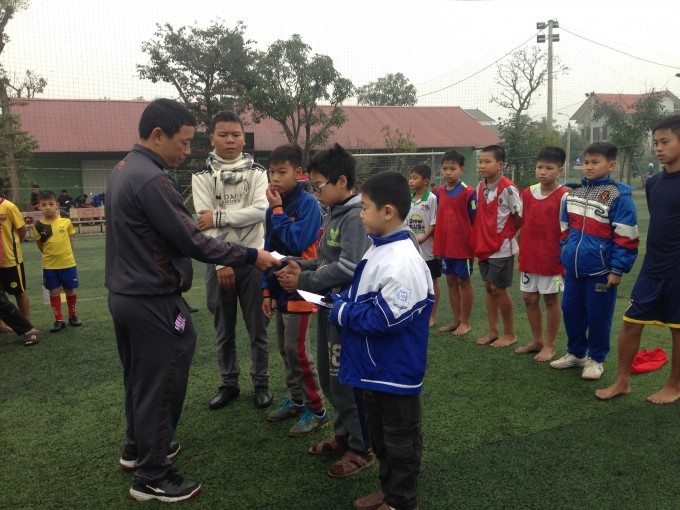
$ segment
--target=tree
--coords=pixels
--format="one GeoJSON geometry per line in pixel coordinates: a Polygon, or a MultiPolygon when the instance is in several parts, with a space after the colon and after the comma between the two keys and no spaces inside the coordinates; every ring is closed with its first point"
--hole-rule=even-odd
{"type": "Polygon", "coordinates": [[[414,106],[417,102],[417,90],[401,72],[394,74],[388,74],[374,82],[371,82],[357,89],[357,103],[361,105],[381,106],[414,106]]]}
{"type": "Polygon", "coordinates": [[[608,140],[617,145],[623,156],[620,160],[620,169],[619,180],[631,183],[631,173],[633,161],[644,153],[645,144],[653,127],[664,118],[664,112],[662,102],[663,94],[652,91],[639,99],[633,106],[634,112],[628,115],[619,103],[601,101],[597,100],[594,106],[593,120],[598,120],[606,117],[610,134],[608,140]]]}
{"type": "Polygon", "coordinates": [[[136,66],[140,78],[150,80],[154,83],[163,82],[171,84],[175,89],[180,99],[196,116],[199,122],[207,126],[215,113],[225,109],[243,110],[244,106],[242,99],[244,92],[253,85],[252,65],[255,53],[249,48],[252,42],[244,39],[245,25],[239,21],[233,29],[227,28],[222,20],[218,19],[205,29],[194,26],[184,26],[177,29],[167,23],[163,25],[157,24],[154,39],[143,43],[141,50],[149,56],[149,64],[136,66]]]}
{"type": "Polygon", "coordinates": [[[263,53],[259,54],[256,66],[257,83],[248,92],[246,96],[253,110],[252,118],[255,123],[268,116],[281,125],[289,142],[301,144],[306,162],[312,149],[325,143],[334,129],[342,125],[347,120],[340,106],[353,92],[354,88],[350,80],[342,77],[334,67],[332,59],[325,55],[311,55],[311,47],[304,43],[296,33],[287,41],[277,40],[263,53]],[[324,108],[320,107],[319,102],[326,102],[329,106],[324,108]]]}
{"type": "MultiPolygon", "coordinates": [[[[548,132],[544,123],[541,134],[541,124],[537,124],[526,114],[537,92],[547,78],[547,56],[535,46],[529,50],[523,49],[514,52],[509,62],[498,65],[497,83],[501,88],[500,95],[492,96],[491,101],[508,110],[510,117],[500,123],[499,127],[508,156],[506,164],[512,174],[512,180],[519,179],[533,168],[536,151],[540,146],[536,146],[536,141],[549,140],[554,144],[560,140],[555,132],[548,132]]],[[[565,73],[569,70],[559,63],[559,59],[553,58],[554,75],[565,73]]]]}
{"type": "Polygon", "coordinates": [[[512,118],[499,122],[499,129],[501,136],[504,140],[504,147],[506,151],[506,167],[511,171],[511,179],[521,188],[535,181],[534,171],[535,165],[535,156],[540,148],[549,145],[559,145],[560,136],[556,131],[547,131],[545,121],[539,123],[532,121],[528,115],[521,115],[518,119],[512,118]]]}
{"type": "MultiPolygon", "coordinates": [[[[37,142],[29,135],[21,130],[21,125],[19,117],[12,113],[11,108],[13,104],[11,90],[16,90],[11,84],[10,79],[5,69],[0,64],[0,159],[3,169],[9,180],[8,194],[12,201],[16,201],[20,186],[19,163],[28,158],[37,147],[37,142]]],[[[5,30],[8,23],[17,12],[28,7],[28,0],[0,0],[0,56],[8,40],[5,30]]],[[[43,89],[46,82],[42,85],[43,89]]]]}
{"type": "Polygon", "coordinates": [[[46,79],[30,70],[26,70],[24,78],[18,78],[15,74],[15,78],[12,83],[8,81],[7,86],[13,90],[16,97],[22,98],[25,91],[25,98],[34,98],[36,93],[41,94],[47,85],[46,79]]]}

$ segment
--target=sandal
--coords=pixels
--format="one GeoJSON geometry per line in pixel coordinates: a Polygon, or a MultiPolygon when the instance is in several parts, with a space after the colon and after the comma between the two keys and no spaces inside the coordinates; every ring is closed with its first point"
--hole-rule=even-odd
{"type": "Polygon", "coordinates": [[[27,346],[31,346],[36,344],[39,343],[38,332],[39,331],[34,328],[24,334],[24,345],[27,346]]]}
{"type": "Polygon", "coordinates": [[[344,454],[342,458],[332,465],[328,472],[328,476],[335,478],[346,478],[352,476],[373,465],[376,460],[375,455],[370,451],[365,454],[358,454],[350,450],[344,454]]]}
{"type": "Polygon", "coordinates": [[[345,442],[340,439],[336,436],[322,440],[309,448],[308,453],[312,455],[342,455],[349,449],[345,446],[345,442]]]}

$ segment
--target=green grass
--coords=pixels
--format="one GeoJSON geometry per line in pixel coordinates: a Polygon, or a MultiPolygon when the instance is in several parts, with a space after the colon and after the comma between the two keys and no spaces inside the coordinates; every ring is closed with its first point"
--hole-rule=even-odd
{"type": "MultiPolygon", "coordinates": [[[[579,370],[556,371],[509,350],[475,345],[474,339],[485,331],[486,323],[481,282],[475,277],[476,300],[472,334],[460,339],[433,331],[430,336],[429,363],[423,396],[425,441],[421,480],[421,509],[572,508],[677,508],[675,463],[680,459],[680,439],[677,434],[678,406],[653,406],[643,399],[663,384],[668,369],[634,377],[634,394],[603,403],[593,397],[594,389],[612,382],[615,370],[615,345],[624,308],[643,255],[631,275],[624,277],[615,314],[612,351],[601,383],[582,382],[579,370]]],[[[26,349],[15,335],[0,334],[0,508],[132,508],[141,505],[126,498],[132,476],[117,469],[124,426],[122,407],[122,378],[103,286],[103,236],[79,236],[75,249],[81,281],[78,309],[85,326],[51,334],[47,331],[53,320],[49,306],[42,304],[38,250],[27,242],[24,247],[34,323],[44,331],[40,345],[26,349]]],[[[184,505],[195,508],[270,509],[350,509],[354,499],[377,489],[377,469],[372,468],[349,480],[333,480],[324,474],[332,460],[308,457],[305,449],[326,432],[304,439],[290,439],[286,433],[290,424],[269,424],[252,403],[245,335],[241,334],[242,395],[235,403],[219,411],[209,411],[206,403],[219,384],[213,344],[212,322],[203,302],[202,264],[196,264],[195,286],[186,298],[201,309],[194,317],[199,336],[183,415],[176,436],[185,449],[175,462],[180,473],[200,480],[205,488],[199,498],[184,505]]],[[[662,346],[669,352],[670,335],[663,328],[647,328],[642,347],[662,346]]],[[[278,398],[285,394],[280,357],[274,348],[271,353],[272,388],[278,398]]],[[[521,342],[528,340],[528,328],[516,283],[513,293],[517,331],[521,342]]],[[[439,325],[451,319],[446,296],[440,307],[439,325]]],[[[646,231],[646,207],[638,196],[641,230],[646,231]]],[[[560,356],[567,342],[561,329],[557,343],[560,356]]],[[[159,508],[162,504],[153,502],[144,507],[159,508]]]]}

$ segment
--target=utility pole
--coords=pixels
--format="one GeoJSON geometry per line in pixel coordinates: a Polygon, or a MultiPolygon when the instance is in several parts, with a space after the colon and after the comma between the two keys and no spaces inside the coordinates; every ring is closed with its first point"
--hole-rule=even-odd
{"type": "MultiPolygon", "coordinates": [[[[559,42],[559,34],[553,34],[553,29],[559,28],[559,24],[557,20],[552,19],[547,22],[537,22],[536,25],[537,29],[544,30],[547,26],[548,30],[548,35],[547,39],[548,45],[548,57],[547,68],[548,72],[547,81],[547,115],[546,120],[547,126],[547,130],[551,131],[553,127],[553,49],[552,42],[559,42]]],[[[546,41],[546,37],[545,34],[537,34],[537,42],[542,43],[546,41]]]]}

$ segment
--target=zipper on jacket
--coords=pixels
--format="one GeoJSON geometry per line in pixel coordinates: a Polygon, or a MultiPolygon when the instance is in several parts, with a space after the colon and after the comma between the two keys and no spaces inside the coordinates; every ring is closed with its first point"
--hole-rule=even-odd
{"type": "Polygon", "coordinates": [[[578,271],[578,255],[581,244],[584,237],[585,231],[586,218],[589,202],[588,198],[591,187],[592,187],[589,182],[585,195],[585,206],[583,212],[583,219],[580,238],[579,239],[576,248],[575,247],[574,262],[575,275],[578,279],[579,276],[578,271]]]}

